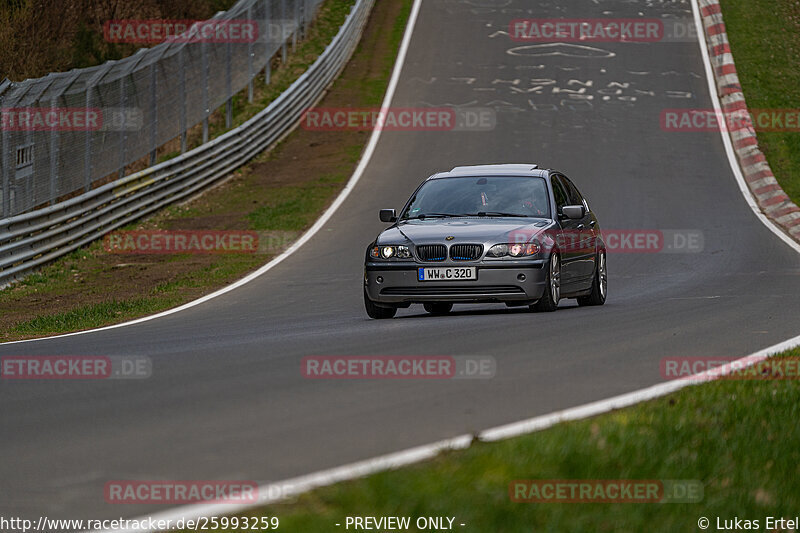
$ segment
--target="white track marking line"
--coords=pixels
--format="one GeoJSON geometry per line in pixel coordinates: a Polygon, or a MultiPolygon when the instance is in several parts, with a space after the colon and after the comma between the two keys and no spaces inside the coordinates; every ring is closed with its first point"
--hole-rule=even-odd
{"type": "MultiPolygon", "coordinates": [[[[68,337],[114,329],[141,323],[171,315],[199,305],[236,289],[250,282],[264,274],[285,260],[317,234],[348,197],[358,183],[370,161],[381,135],[382,130],[378,128],[373,130],[365,150],[357,167],[345,186],[335,200],[317,221],[294,243],[286,250],[262,267],[232,284],[207,295],[172,309],[123,323],[87,330],[45,337],[0,343],[0,346],[4,345],[31,342],[68,337]]],[[[398,84],[420,8],[421,0],[415,0],[385,96],[381,108],[382,113],[388,111],[398,84]]]]}
{"type": "MultiPolygon", "coordinates": [[[[800,244],[788,235],[764,215],[750,191],[743,176],[735,151],[726,128],[724,127],[719,129],[731,169],[741,193],[755,215],[762,223],[795,251],[800,253],[800,244]]],[[[692,0],[692,6],[698,38],[710,93],[716,116],[722,116],[722,109],[717,90],[714,71],[710,61],[709,53],[705,39],[705,29],[697,0],[692,0]]]]}

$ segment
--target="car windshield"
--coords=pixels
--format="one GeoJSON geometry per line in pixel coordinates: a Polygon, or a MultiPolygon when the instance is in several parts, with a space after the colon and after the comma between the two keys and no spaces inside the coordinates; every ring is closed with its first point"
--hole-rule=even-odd
{"type": "Polygon", "coordinates": [[[462,216],[469,215],[494,216],[535,217],[550,218],[550,210],[545,180],[537,177],[455,177],[434,179],[425,183],[417,192],[401,216],[402,219],[433,217],[462,216]]]}

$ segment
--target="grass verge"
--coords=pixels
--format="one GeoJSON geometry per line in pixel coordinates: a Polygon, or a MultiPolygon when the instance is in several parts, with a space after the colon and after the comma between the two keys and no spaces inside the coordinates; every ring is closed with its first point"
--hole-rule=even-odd
{"type": "MultiPolygon", "coordinates": [[[[697,524],[701,516],[710,519],[712,531],[717,530],[716,520],[759,519],[760,528],[766,531],[766,516],[794,518],[800,505],[800,426],[795,422],[800,414],[800,388],[795,380],[724,380],[686,388],[667,396],[590,419],[564,423],[533,434],[494,443],[475,443],[466,450],[448,452],[421,464],[315,490],[290,502],[254,511],[246,516],[278,516],[281,528],[290,531],[342,531],[347,516],[400,516],[419,517],[438,516],[455,517],[454,529],[466,531],[540,532],[699,531],[697,524]],[[697,503],[514,503],[509,496],[509,484],[514,480],[556,480],[601,479],[620,480],[698,480],[704,487],[704,499],[697,503]]],[[[775,357],[800,356],[798,348],[775,357]]]]}
{"type": "MultiPolygon", "coordinates": [[[[750,110],[794,110],[796,116],[800,97],[800,71],[796,60],[800,53],[800,3],[793,0],[721,0],[722,10],[738,75],[750,110]]],[[[771,166],[776,178],[784,190],[794,202],[800,204],[800,130],[780,132],[757,131],[759,145],[771,166]]]]}
{"type": "Polygon", "coordinates": [[[98,327],[116,319],[120,316],[129,316],[157,311],[161,308],[161,301],[157,298],[141,298],[135,300],[119,301],[113,300],[79,307],[65,312],[49,315],[40,316],[18,324],[14,327],[14,331],[24,334],[29,333],[36,333],[42,331],[70,331],[98,327]]]}

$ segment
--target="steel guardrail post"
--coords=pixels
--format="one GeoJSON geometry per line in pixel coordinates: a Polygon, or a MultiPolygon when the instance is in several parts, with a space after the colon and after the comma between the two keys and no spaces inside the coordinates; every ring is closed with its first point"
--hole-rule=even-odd
{"type": "Polygon", "coordinates": [[[187,132],[186,99],[185,68],[185,60],[184,55],[185,45],[183,44],[179,47],[178,55],[180,76],[179,77],[179,88],[181,101],[180,106],[180,122],[181,154],[184,154],[187,150],[187,132]]]}
{"type": "Polygon", "coordinates": [[[209,107],[208,84],[209,69],[208,65],[207,48],[205,40],[201,40],[202,70],[203,74],[202,93],[203,111],[204,115],[203,122],[203,135],[202,133],[203,144],[207,143],[209,138],[209,117],[210,111],[209,107]]]}

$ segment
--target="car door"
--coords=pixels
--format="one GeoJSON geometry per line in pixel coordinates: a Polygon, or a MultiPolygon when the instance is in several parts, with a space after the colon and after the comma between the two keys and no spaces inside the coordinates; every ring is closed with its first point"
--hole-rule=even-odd
{"type": "Polygon", "coordinates": [[[579,242],[576,248],[574,260],[575,282],[580,285],[582,289],[590,287],[595,269],[596,256],[595,251],[596,234],[595,221],[589,209],[588,204],[575,185],[565,176],[561,175],[560,179],[564,184],[570,205],[583,205],[585,209],[584,217],[576,223],[577,238],[579,242]]]}
{"type": "Polygon", "coordinates": [[[575,239],[577,232],[577,227],[582,221],[569,219],[563,215],[562,208],[570,204],[566,186],[558,174],[554,174],[551,179],[556,207],[555,217],[558,222],[560,230],[556,240],[559,244],[562,265],[561,270],[561,278],[562,294],[566,294],[572,291],[576,279],[575,262],[577,255],[575,250],[577,243],[575,239]]]}

